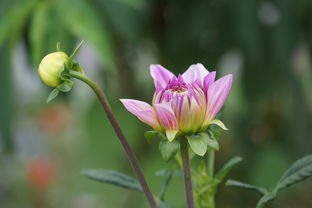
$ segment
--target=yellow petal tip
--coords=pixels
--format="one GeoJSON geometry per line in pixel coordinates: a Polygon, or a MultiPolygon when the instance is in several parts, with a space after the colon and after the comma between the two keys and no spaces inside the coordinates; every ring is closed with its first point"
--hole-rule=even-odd
{"type": "Polygon", "coordinates": [[[224,130],[229,130],[222,121],[215,119],[216,120],[211,120],[209,123],[209,125],[214,124],[218,126],[224,130]]]}
{"type": "Polygon", "coordinates": [[[166,136],[170,142],[173,141],[176,136],[176,134],[179,132],[176,130],[166,130],[166,136]]]}

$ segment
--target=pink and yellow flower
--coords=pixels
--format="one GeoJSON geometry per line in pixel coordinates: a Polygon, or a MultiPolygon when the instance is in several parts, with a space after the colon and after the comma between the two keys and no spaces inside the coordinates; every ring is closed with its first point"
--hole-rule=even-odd
{"type": "Polygon", "coordinates": [[[223,105],[229,94],[232,84],[232,74],[227,75],[215,81],[216,72],[210,72],[201,64],[190,65],[187,71],[182,74],[177,76],[160,65],[151,65],[150,70],[155,86],[156,90],[153,98],[152,105],[141,101],[129,99],[120,99],[127,110],[139,118],[143,122],[147,124],[157,131],[165,133],[170,142],[179,134],[194,134],[205,130],[211,124],[215,124],[226,130],[227,129],[221,121],[214,118],[223,105]]]}

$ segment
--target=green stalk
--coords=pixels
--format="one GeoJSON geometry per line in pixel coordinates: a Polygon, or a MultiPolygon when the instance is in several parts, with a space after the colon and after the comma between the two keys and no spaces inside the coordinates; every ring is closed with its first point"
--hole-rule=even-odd
{"type": "Polygon", "coordinates": [[[188,150],[187,139],[184,137],[182,137],[180,142],[180,146],[182,159],[184,175],[185,185],[185,190],[187,203],[187,207],[190,208],[195,208],[194,202],[194,198],[193,194],[192,185],[191,173],[190,166],[188,150]]]}
{"type": "MultiPolygon", "coordinates": [[[[213,149],[209,148],[208,153],[208,158],[207,163],[208,161],[207,168],[207,173],[210,178],[213,179],[214,175],[214,169],[215,155],[215,151],[213,149]]],[[[208,208],[215,208],[215,192],[211,193],[208,197],[208,208]]]]}
{"type": "Polygon", "coordinates": [[[144,193],[149,203],[151,208],[157,208],[157,205],[153,196],[150,190],[136,157],[118,123],[113,113],[110,105],[105,95],[99,87],[91,80],[86,76],[81,73],[74,71],[68,71],[71,76],[84,82],[90,87],[91,87],[97,96],[109,120],[117,135],[119,140],[123,147],[125,152],[127,155],[133,169],[142,187],[144,193]]]}

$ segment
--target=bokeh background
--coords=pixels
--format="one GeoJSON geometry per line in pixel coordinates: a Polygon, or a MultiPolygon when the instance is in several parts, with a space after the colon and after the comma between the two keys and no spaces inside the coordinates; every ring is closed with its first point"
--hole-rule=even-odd
{"type": "MultiPolygon", "coordinates": [[[[138,157],[152,189],[156,194],[160,189],[162,178],[155,175],[155,171],[171,165],[161,160],[157,141],[148,144],[141,133],[150,129],[124,109],[118,99],[129,98],[151,101],[154,89],[149,73],[149,64],[159,63],[176,73],[181,73],[194,63],[202,63],[210,70],[216,70],[219,77],[228,73],[234,74],[233,88],[223,112],[222,119],[231,130],[224,133],[221,140],[221,149],[217,155],[217,168],[236,154],[245,159],[228,177],[246,182],[270,187],[293,161],[312,152],[312,76],[311,72],[312,36],[312,0],[306,0],[142,0],[0,0],[0,178],[0,207],[7,208],[68,208],[91,208],[148,207],[143,194],[92,181],[82,176],[79,172],[85,168],[99,168],[114,169],[134,176],[125,155],[96,98],[88,87],[77,81],[71,93],[64,94],[47,105],[45,101],[51,89],[42,84],[37,75],[37,66],[44,55],[55,50],[56,41],[60,41],[62,49],[70,53],[81,40],[86,40],[77,58],[89,76],[98,82],[107,94],[119,121],[138,157]]],[[[280,208],[312,208],[311,188],[312,183],[310,179],[283,192],[269,207],[280,208]]],[[[221,208],[254,208],[259,196],[255,193],[222,185],[217,195],[217,205],[221,208]]],[[[170,185],[166,199],[174,207],[184,207],[183,178],[175,177],[170,185]]]]}

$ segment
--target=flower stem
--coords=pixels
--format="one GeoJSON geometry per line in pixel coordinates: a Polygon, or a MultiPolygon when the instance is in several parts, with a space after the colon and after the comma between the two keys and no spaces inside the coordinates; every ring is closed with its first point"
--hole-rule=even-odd
{"type": "Polygon", "coordinates": [[[192,186],[192,181],[191,177],[190,164],[188,152],[188,148],[186,138],[181,138],[180,145],[181,152],[182,158],[183,167],[185,184],[185,190],[187,203],[187,207],[190,208],[195,208],[193,195],[192,186]]]}
{"type": "MultiPolygon", "coordinates": [[[[208,159],[207,163],[208,161],[207,168],[207,173],[210,178],[213,179],[214,175],[214,169],[215,155],[215,151],[213,149],[209,149],[208,152],[208,159]]],[[[211,193],[210,194],[208,197],[208,207],[211,208],[215,208],[215,192],[211,193]]]]}
{"type": "Polygon", "coordinates": [[[151,208],[157,208],[157,206],[154,198],[151,192],[144,176],[140,167],[137,159],[127,140],[118,123],[113,113],[110,105],[105,95],[99,87],[91,80],[86,76],[78,72],[72,71],[68,72],[71,76],[84,82],[89,86],[90,86],[97,96],[109,120],[117,135],[119,140],[123,147],[127,155],[133,169],[142,187],[144,193],[149,203],[151,208]]]}

